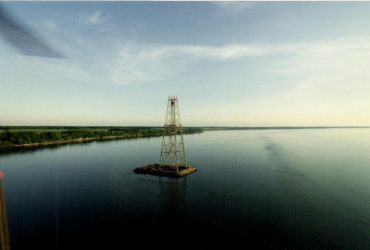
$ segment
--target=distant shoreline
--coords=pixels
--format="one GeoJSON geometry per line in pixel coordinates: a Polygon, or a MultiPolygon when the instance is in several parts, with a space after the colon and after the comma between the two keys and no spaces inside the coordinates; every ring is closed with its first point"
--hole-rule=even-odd
{"type": "MultiPolygon", "coordinates": [[[[153,136],[139,137],[141,136],[135,137],[115,136],[110,136],[99,138],[81,138],[69,140],[61,141],[52,141],[37,143],[29,143],[25,144],[13,145],[11,148],[15,149],[30,148],[35,148],[49,146],[72,144],[84,143],[96,141],[103,141],[120,140],[129,139],[142,138],[157,137],[161,135],[155,135],[157,136],[153,136]]],[[[10,148],[6,148],[9,149],[11,149],[10,148]]]]}
{"type": "MultiPolygon", "coordinates": [[[[16,149],[28,149],[62,145],[84,143],[96,141],[103,141],[120,140],[140,138],[158,137],[163,135],[163,127],[117,127],[113,126],[109,127],[93,126],[86,127],[74,126],[0,126],[0,151],[4,150],[6,151],[16,149]]],[[[190,134],[201,133],[204,131],[251,130],[268,130],[291,129],[369,129],[370,127],[364,126],[304,126],[258,127],[225,127],[209,126],[207,127],[184,127],[184,134],[190,134]]]]}
{"type": "MultiPolygon", "coordinates": [[[[62,130],[77,129],[85,130],[92,129],[162,129],[164,126],[50,126],[46,125],[38,126],[20,126],[0,126],[0,134],[2,130],[17,129],[17,130],[40,129],[58,129],[62,130]]],[[[370,126],[191,126],[187,127],[183,127],[184,129],[188,128],[195,129],[206,129],[204,130],[213,129],[292,129],[315,128],[319,129],[324,128],[370,128],[370,126]]]]}
{"type": "MultiPolygon", "coordinates": [[[[157,127],[44,127],[35,127],[15,127],[17,126],[8,127],[4,127],[0,127],[0,151],[6,151],[19,149],[36,148],[72,144],[84,143],[96,141],[105,141],[143,138],[158,137],[163,136],[163,128],[157,127]]],[[[183,134],[194,134],[203,132],[203,130],[199,128],[183,128],[183,134]]]]}
{"type": "Polygon", "coordinates": [[[370,128],[370,126],[282,126],[280,127],[201,127],[202,129],[206,131],[215,130],[265,130],[284,129],[343,129],[362,128],[370,128]]]}

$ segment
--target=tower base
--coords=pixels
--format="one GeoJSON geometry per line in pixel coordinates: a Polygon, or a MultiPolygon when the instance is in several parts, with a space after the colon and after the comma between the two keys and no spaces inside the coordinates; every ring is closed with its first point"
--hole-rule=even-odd
{"type": "Polygon", "coordinates": [[[158,164],[154,163],[155,164],[150,164],[139,167],[133,170],[135,173],[142,174],[148,174],[158,176],[175,177],[173,178],[182,177],[188,175],[197,171],[198,170],[194,167],[189,165],[185,166],[178,166],[178,171],[171,166],[169,165],[158,164]]]}

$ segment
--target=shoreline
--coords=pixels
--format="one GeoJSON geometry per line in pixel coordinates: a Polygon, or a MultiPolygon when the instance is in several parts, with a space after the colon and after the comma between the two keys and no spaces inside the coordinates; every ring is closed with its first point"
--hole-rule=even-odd
{"type": "MultiPolygon", "coordinates": [[[[13,144],[1,144],[6,141],[0,140],[0,152],[27,149],[34,149],[46,147],[61,146],[71,144],[76,144],[103,141],[123,140],[128,139],[144,138],[159,137],[163,135],[158,131],[159,127],[72,127],[7,127],[1,126],[0,129],[4,130],[0,135],[4,135],[8,133],[10,137],[17,138],[21,136],[18,134],[26,133],[35,135],[46,134],[59,134],[60,137],[63,133],[73,137],[73,133],[81,133],[76,136],[82,136],[82,137],[68,138],[41,138],[45,141],[37,142],[32,142],[17,144],[13,142],[13,144]],[[95,136],[96,132],[101,134],[99,136],[95,136]],[[62,129],[65,131],[57,131],[62,129]],[[117,132],[117,136],[113,134],[117,132]],[[102,133],[101,131],[105,129],[102,133]],[[90,134],[95,132],[95,134],[90,134]]],[[[208,131],[213,131],[254,130],[296,129],[349,129],[354,128],[365,129],[369,129],[370,127],[341,126],[331,127],[318,126],[306,127],[215,127],[209,126],[211,127],[191,127],[188,131],[184,130],[183,134],[199,134],[208,131]]]]}
{"type": "MultiPolygon", "coordinates": [[[[68,140],[50,141],[36,143],[16,144],[17,145],[4,146],[0,147],[0,152],[3,151],[27,149],[34,149],[52,146],[60,146],[72,144],[79,144],[92,142],[99,141],[106,141],[123,140],[134,139],[145,138],[160,137],[163,135],[139,135],[137,134],[133,136],[124,135],[120,136],[106,136],[102,137],[82,138],[72,139],[68,140]]],[[[189,134],[199,134],[203,132],[202,130],[201,132],[183,133],[184,135],[189,134]]]]}
{"type": "MultiPolygon", "coordinates": [[[[57,145],[76,144],[89,142],[98,141],[120,140],[124,139],[143,138],[143,137],[138,136],[134,137],[120,136],[106,136],[108,137],[104,137],[98,138],[99,137],[93,138],[80,138],[68,140],[52,141],[43,142],[37,143],[31,143],[23,144],[13,145],[9,147],[3,147],[0,149],[13,149],[30,148],[34,148],[48,146],[57,145]]],[[[159,137],[157,136],[148,136],[151,137],[159,137]]]]}
{"type": "MultiPolygon", "coordinates": [[[[2,126],[0,132],[0,152],[16,150],[40,148],[66,145],[71,144],[87,143],[97,141],[106,141],[145,138],[158,137],[163,136],[164,129],[159,127],[14,127],[6,127],[2,126]]],[[[203,132],[203,129],[189,127],[185,127],[183,130],[183,134],[194,134],[203,132]]]]}

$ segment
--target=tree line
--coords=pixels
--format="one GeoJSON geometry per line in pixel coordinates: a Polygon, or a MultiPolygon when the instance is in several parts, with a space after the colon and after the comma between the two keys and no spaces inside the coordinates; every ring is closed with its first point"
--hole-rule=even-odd
{"type": "MultiPolygon", "coordinates": [[[[82,130],[81,128],[62,131],[56,129],[56,131],[38,131],[6,130],[0,133],[0,147],[11,147],[15,145],[20,145],[38,143],[62,141],[68,141],[78,139],[95,139],[97,140],[106,138],[110,138],[114,139],[116,137],[124,139],[127,138],[149,137],[162,136],[164,131],[163,128],[150,128],[137,127],[133,128],[123,128],[91,129],[82,130]]],[[[186,134],[198,133],[202,132],[202,128],[184,128],[183,131],[186,134]]]]}

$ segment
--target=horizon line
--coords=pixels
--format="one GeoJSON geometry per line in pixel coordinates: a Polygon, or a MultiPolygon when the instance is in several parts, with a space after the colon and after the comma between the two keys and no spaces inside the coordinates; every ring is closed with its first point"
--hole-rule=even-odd
{"type": "MultiPolygon", "coordinates": [[[[43,127],[60,128],[102,128],[112,127],[135,128],[141,127],[146,128],[156,128],[163,127],[163,125],[0,125],[0,128],[34,128],[39,127],[39,128],[43,127]]],[[[284,125],[278,126],[231,126],[213,125],[209,126],[208,124],[203,126],[181,126],[185,128],[187,127],[208,128],[370,128],[370,125],[360,126],[356,126],[348,125],[350,126],[342,125],[319,125],[313,126],[309,125],[299,126],[288,126],[284,125]]]]}

